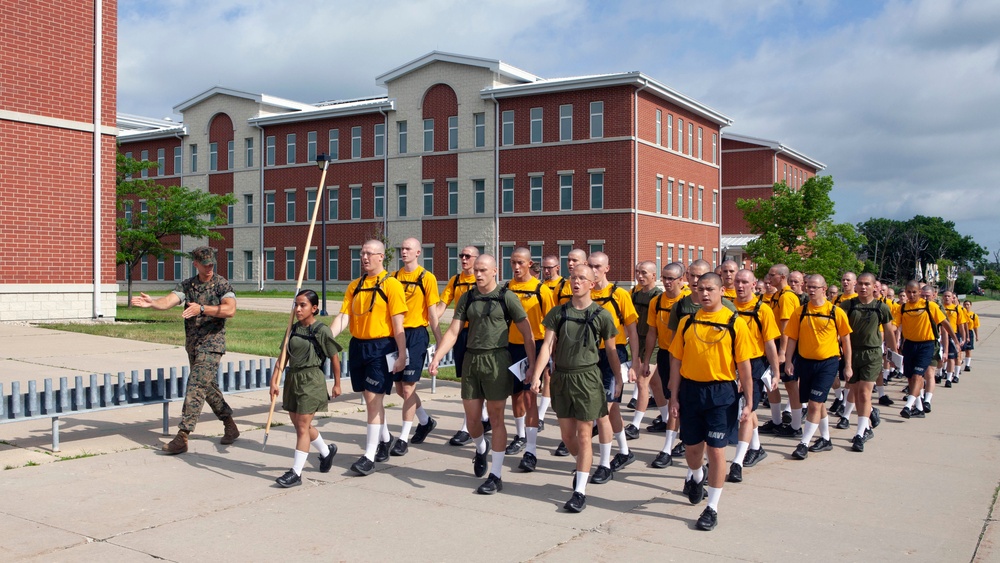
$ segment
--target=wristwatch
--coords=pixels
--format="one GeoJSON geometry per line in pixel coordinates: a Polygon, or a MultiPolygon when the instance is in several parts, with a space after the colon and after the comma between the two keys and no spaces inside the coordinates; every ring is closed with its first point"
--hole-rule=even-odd
{"type": "Polygon", "coordinates": [[[200,307],[200,314],[203,315],[205,314],[205,307],[206,306],[202,305],[200,307]]]}

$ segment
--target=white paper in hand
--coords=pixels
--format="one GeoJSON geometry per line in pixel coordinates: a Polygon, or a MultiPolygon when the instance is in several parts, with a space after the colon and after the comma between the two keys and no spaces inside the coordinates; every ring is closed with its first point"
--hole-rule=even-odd
{"type": "MultiPolygon", "coordinates": [[[[398,352],[393,352],[386,355],[386,360],[389,371],[392,372],[396,361],[399,357],[398,352]]],[[[409,352],[407,349],[406,355],[407,365],[409,364],[410,358],[409,352]]]]}
{"type": "Polygon", "coordinates": [[[436,351],[436,344],[431,344],[427,349],[426,353],[428,358],[433,358],[434,355],[436,351]]]}
{"type": "Polygon", "coordinates": [[[621,364],[621,372],[623,381],[628,381],[628,372],[632,365],[632,361],[627,361],[621,364]]]}
{"type": "Polygon", "coordinates": [[[897,353],[890,350],[890,361],[897,369],[902,370],[903,368],[903,356],[897,353]]]}
{"type": "Polygon", "coordinates": [[[765,392],[770,392],[772,387],[772,372],[770,367],[767,367],[761,378],[764,388],[765,392]]]}
{"type": "Polygon", "coordinates": [[[528,368],[528,362],[527,357],[513,364],[508,369],[517,377],[519,381],[523,382],[525,381],[527,366],[528,368]]]}

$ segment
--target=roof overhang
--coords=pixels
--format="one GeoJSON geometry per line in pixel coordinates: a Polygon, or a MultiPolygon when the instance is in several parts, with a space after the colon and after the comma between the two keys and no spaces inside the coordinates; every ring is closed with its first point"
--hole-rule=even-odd
{"type": "Polygon", "coordinates": [[[122,113],[118,113],[116,117],[118,132],[118,139],[122,141],[131,142],[182,136],[187,134],[186,126],[166,119],[161,119],[122,113]]]}
{"type": "Polygon", "coordinates": [[[816,169],[817,172],[826,168],[826,164],[811,158],[800,152],[777,141],[764,139],[727,132],[723,132],[723,138],[731,140],[750,144],[754,144],[769,148],[780,154],[784,154],[800,162],[816,169]]]}
{"type": "Polygon", "coordinates": [[[211,97],[217,95],[223,95],[243,99],[257,103],[292,110],[303,110],[314,107],[310,104],[285,99],[263,94],[257,94],[216,86],[215,86],[173,107],[174,113],[181,113],[211,97]]]}
{"type": "Polygon", "coordinates": [[[478,67],[520,82],[531,82],[539,80],[537,76],[498,60],[437,51],[433,51],[425,55],[404,64],[376,77],[376,85],[384,87],[394,80],[436,62],[444,62],[462,65],[478,67]]]}
{"type": "Polygon", "coordinates": [[[755,234],[745,235],[721,235],[720,243],[723,249],[730,248],[745,248],[746,244],[760,237],[755,234]]]}
{"type": "Polygon", "coordinates": [[[355,100],[310,107],[306,110],[262,116],[249,119],[248,124],[260,126],[310,121],[354,115],[391,111],[395,110],[396,99],[382,98],[355,100]]]}

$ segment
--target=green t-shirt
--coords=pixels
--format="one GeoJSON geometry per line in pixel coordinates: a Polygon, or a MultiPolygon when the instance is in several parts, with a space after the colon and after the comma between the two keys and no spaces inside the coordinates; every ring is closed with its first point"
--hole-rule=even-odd
{"type": "MultiPolygon", "coordinates": [[[[683,317],[694,314],[701,309],[700,303],[694,301],[691,293],[678,301],[672,308],[668,322],[668,329],[675,333],[680,321],[683,317]]],[[[723,298],[721,302],[723,306],[731,311],[736,312],[735,306],[729,299],[723,298]]]]}
{"type": "Polygon", "coordinates": [[[598,361],[598,343],[595,339],[591,326],[586,323],[587,317],[593,315],[592,322],[600,341],[618,335],[612,314],[595,302],[583,310],[576,309],[570,302],[551,308],[542,323],[548,331],[558,331],[553,357],[557,371],[575,371],[596,365],[598,361]],[[559,327],[564,310],[566,315],[566,321],[559,327]]]}
{"type": "Polygon", "coordinates": [[[317,344],[328,359],[337,355],[342,351],[342,347],[336,342],[329,327],[319,321],[316,321],[308,327],[300,325],[297,321],[293,326],[288,345],[288,365],[290,371],[298,371],[309,368],[321,368],[323,363],[316,350],[317,344]]]}
{"type": "Polygon", "coordinates": [[[467,350],[488,350],[507,347],[509,332],[508,319],[512,324],[526,319],[526,314],[519,299],[514,292],[504,290],[499,286],[487,294],[482,294],[476,286],[472,288],[460,297],[455,309],[454,318],[468,322],[467,350]],[[505,319],[504,310],[500,303],[500,298],[505,302],[509,318],[505,319]]]}
{"type": "Polygon", "coordinates": [[[865,349],[880,348],[882,343],[883,337],[879,327],[892,321],[892,315],[887,305],[877,300],[865,305],[856,298],[851,298],[837,305],[847,313],[848,321],[853,332],[850,335],[852,351],[865,349]]]}
{"type": "Polygon", "coordinates": [[[663,291],[659,288],[654,286],[653,290],[639,290],[631,292],[631,298],[638,315],[638,319],[636,328],[638,336],[644,339],[648,331],[648,312],[649,306],[653,299],[663,291]]]}

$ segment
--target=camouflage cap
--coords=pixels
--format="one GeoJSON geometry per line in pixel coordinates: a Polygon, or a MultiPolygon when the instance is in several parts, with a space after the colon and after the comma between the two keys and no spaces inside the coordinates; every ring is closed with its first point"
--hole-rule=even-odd
{"type": "Polygon", "coordinates": [[[208,246],[200,246],[191,251],[192,259],[204,265],[216,265],[215,256],[215,250],[208,246]]]}

